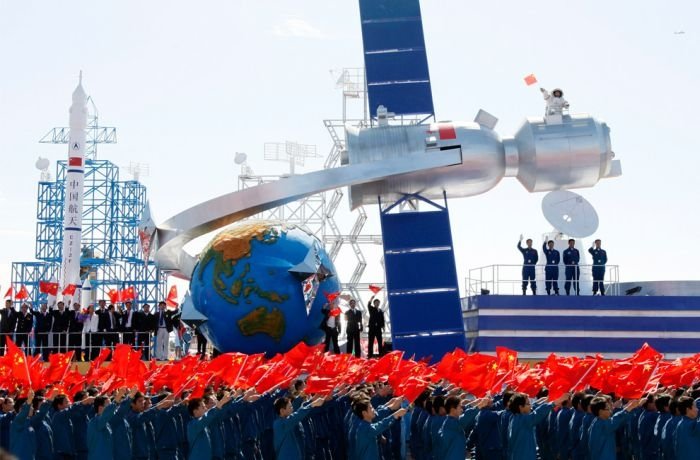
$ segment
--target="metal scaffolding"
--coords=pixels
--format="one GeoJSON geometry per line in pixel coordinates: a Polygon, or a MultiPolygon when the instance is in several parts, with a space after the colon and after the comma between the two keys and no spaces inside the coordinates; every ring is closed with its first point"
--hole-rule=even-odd
{"type": "MultiPolygon", "coordinates": [[[[99,126],[98,113],[94,102],[89,97],[88,148],[86,154],[83,208],[81,262],[81,278],[90,277],[95,298],[107,298],[107,291],[133,286],[137,292],[136,305],[153,304],[165,298],[166,274],[159,271],[153,262],[144,260],[138,241],[138,224],[147,200],[146,187],[136,180],[120,181],[120,168],[110,161],[97,159],[97,145],[116,143],[116,129],[99,126]]],[[[56,181],[43,180],[38,183],[36,239],[35,257],[38,261],[12,263],[11,282],[16,293],[24,285],[31,297],[27,300],[37,304],[46,297],[39,292],[39,281],[57,280],[62,254],[64,192],[67,162],[61,159],[56,165],[56,181]]],[[[68,142],[69,128],[54,128],[41,139],[39,143],[64,144],[68,142]]]]}

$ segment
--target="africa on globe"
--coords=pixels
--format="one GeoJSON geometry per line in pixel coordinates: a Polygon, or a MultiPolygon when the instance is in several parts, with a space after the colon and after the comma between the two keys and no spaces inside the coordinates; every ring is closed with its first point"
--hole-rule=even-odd
{"type": "Polygon", "coordinates": [[[323,333],[319,326],[323,317],[321,309],[326,301],[325,293],[337,292],[340,287],[335,268],[319,239],[306,229],[273,221],[246,221],[219,233],[201,253],[191,277],[190,291],[195,308],[208,319],[199,328],[220,352],[238,351],[250,354],[264,352],[270,355],[287,351],[300,341],[315,345],[321,341],[323,333]]]}

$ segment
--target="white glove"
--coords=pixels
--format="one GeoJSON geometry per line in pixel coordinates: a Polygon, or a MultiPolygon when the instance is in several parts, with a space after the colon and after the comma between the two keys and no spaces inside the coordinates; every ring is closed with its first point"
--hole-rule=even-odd
{"type": "Polygon", "coordinates": [[[522,243],[523,239],[523,234],[520,234],[520,240],[522,243]]]}

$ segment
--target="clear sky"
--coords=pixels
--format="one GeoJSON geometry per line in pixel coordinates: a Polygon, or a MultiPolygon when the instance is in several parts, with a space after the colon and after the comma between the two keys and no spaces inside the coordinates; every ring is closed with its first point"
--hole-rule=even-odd
{"type": "MultiPolygon", "coordinates": [[[[36,218],[36,158],[41,155],[53,161],[65,158],[67,148],[36,143],[53,126],[67,126],[71,92],[82,69],[85,88],[99,106],[102,124],[118,127],[118,145],[101,147],[98,157],[126,166],[132,161],[150,164],[150,176],[145,179],[156,220],[164,219],[196,203],[236,189],[238,169],[233,162],[234,151],[247,152],[255,173],[277,174],[286,172],[286,165],[262,160],[263,142],[290,140],[317,145],[324,156],[332,145],[321,120],[340,117],[340,96],[329,70],[363,65],[357,0],[167,1],[72,2],[0,0],[0,156],[0,285],[8,286],[11,261],[33,260],[36,218]]],[[[533,71],[546,87],[562,86],[574,112],[588,112],[610,123],[614,151],[622,162],[623,176],[580,191],[597,209],[601,222],[598,232],[612,264],[619,265],[622,280],[698,279],[700,256],[697,244],[700,153],[696,131],[700,125],[699,3],[688,0],[562,2],[551,0],[476,2],[460,0],[422,0],[422,9],[435,106],[439,120],[471,120],[481,107],[501,119],[496,129],[502,136],[511,135],[525,116],[542,114],[543,104],[539,91],[524,84],[522,78],[533,71]]],[[[460,279],[473,267],[520,262],[515,246],[520,232],[537,239],[551,228],[540,213],[541,194],[530,194],[512,177],[484,195],[449,201],[460,279]]],[[[378,229],[378,209],[368,206],[369,228],[378,229]]],[[[378,258],[373,257],[368,270],[379,273],[378,258]]],[[[321,160],[297,172],[322,168],[321,160]]]]}

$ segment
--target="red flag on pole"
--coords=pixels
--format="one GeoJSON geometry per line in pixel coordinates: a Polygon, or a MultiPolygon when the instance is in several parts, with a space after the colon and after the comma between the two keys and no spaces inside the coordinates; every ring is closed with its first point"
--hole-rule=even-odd
{"type": "Polygon", "coordinates": [[[329,313],[330,316],[332,317],[336,317],[340,315],[342,311],[341,310],[339,307],[334,307],[329,313]]]}
{"type": "Polygon", "coordinates": [[[73,284],[69,284],[63,289],[62,294],[63,295],[68,296],[72,296],[74,295],[77,288],[77,285],[73,284]]]}
{"type": "Polygon", "coordinates": [[[114,304],[118,303],[120,300],[120,295],[118,290],[114,289],[110,289],[107,293],[111,303],[114,304]]]}
{"type": "Polygon", "coordinates": [[[29,298],[29,294],[25,286],[21,285],[20,289],[14,297],[18,300],[23,300],[29,298]]]}
{"type": "Polygon", "coordinates": [[[58,283],[54,282],[39,281],[39,289],[41,293],[45,293],[54,296],[56,296],[58,292],[58,283]]]}
{"type": "Polygon", "coordinates": [[[376,295],[381,289],[382,291],[382,287],[370,284],[368,287],[371,292],[376,295]]]}
{"type": "Polygon", "coordinates": [[[11,286],[7,291],[4,296],[4,298],[8,298],[8,296],[11,300],[13,296],[13,289],[11,286]]]}
{"type": "Polygon", "coordinates": [[[166,301],[166,305],[170,307],[176,308],[178,305],[178,298],[177,287],[178,286],[174,285],[170,288],[166,301]]]}
{"type": "Polygon", "coordinates": [[[530,86],[534,84],[538,81],[535,75],[534,74],[530,74],[523,78],[527,86],[530,86]]]}

